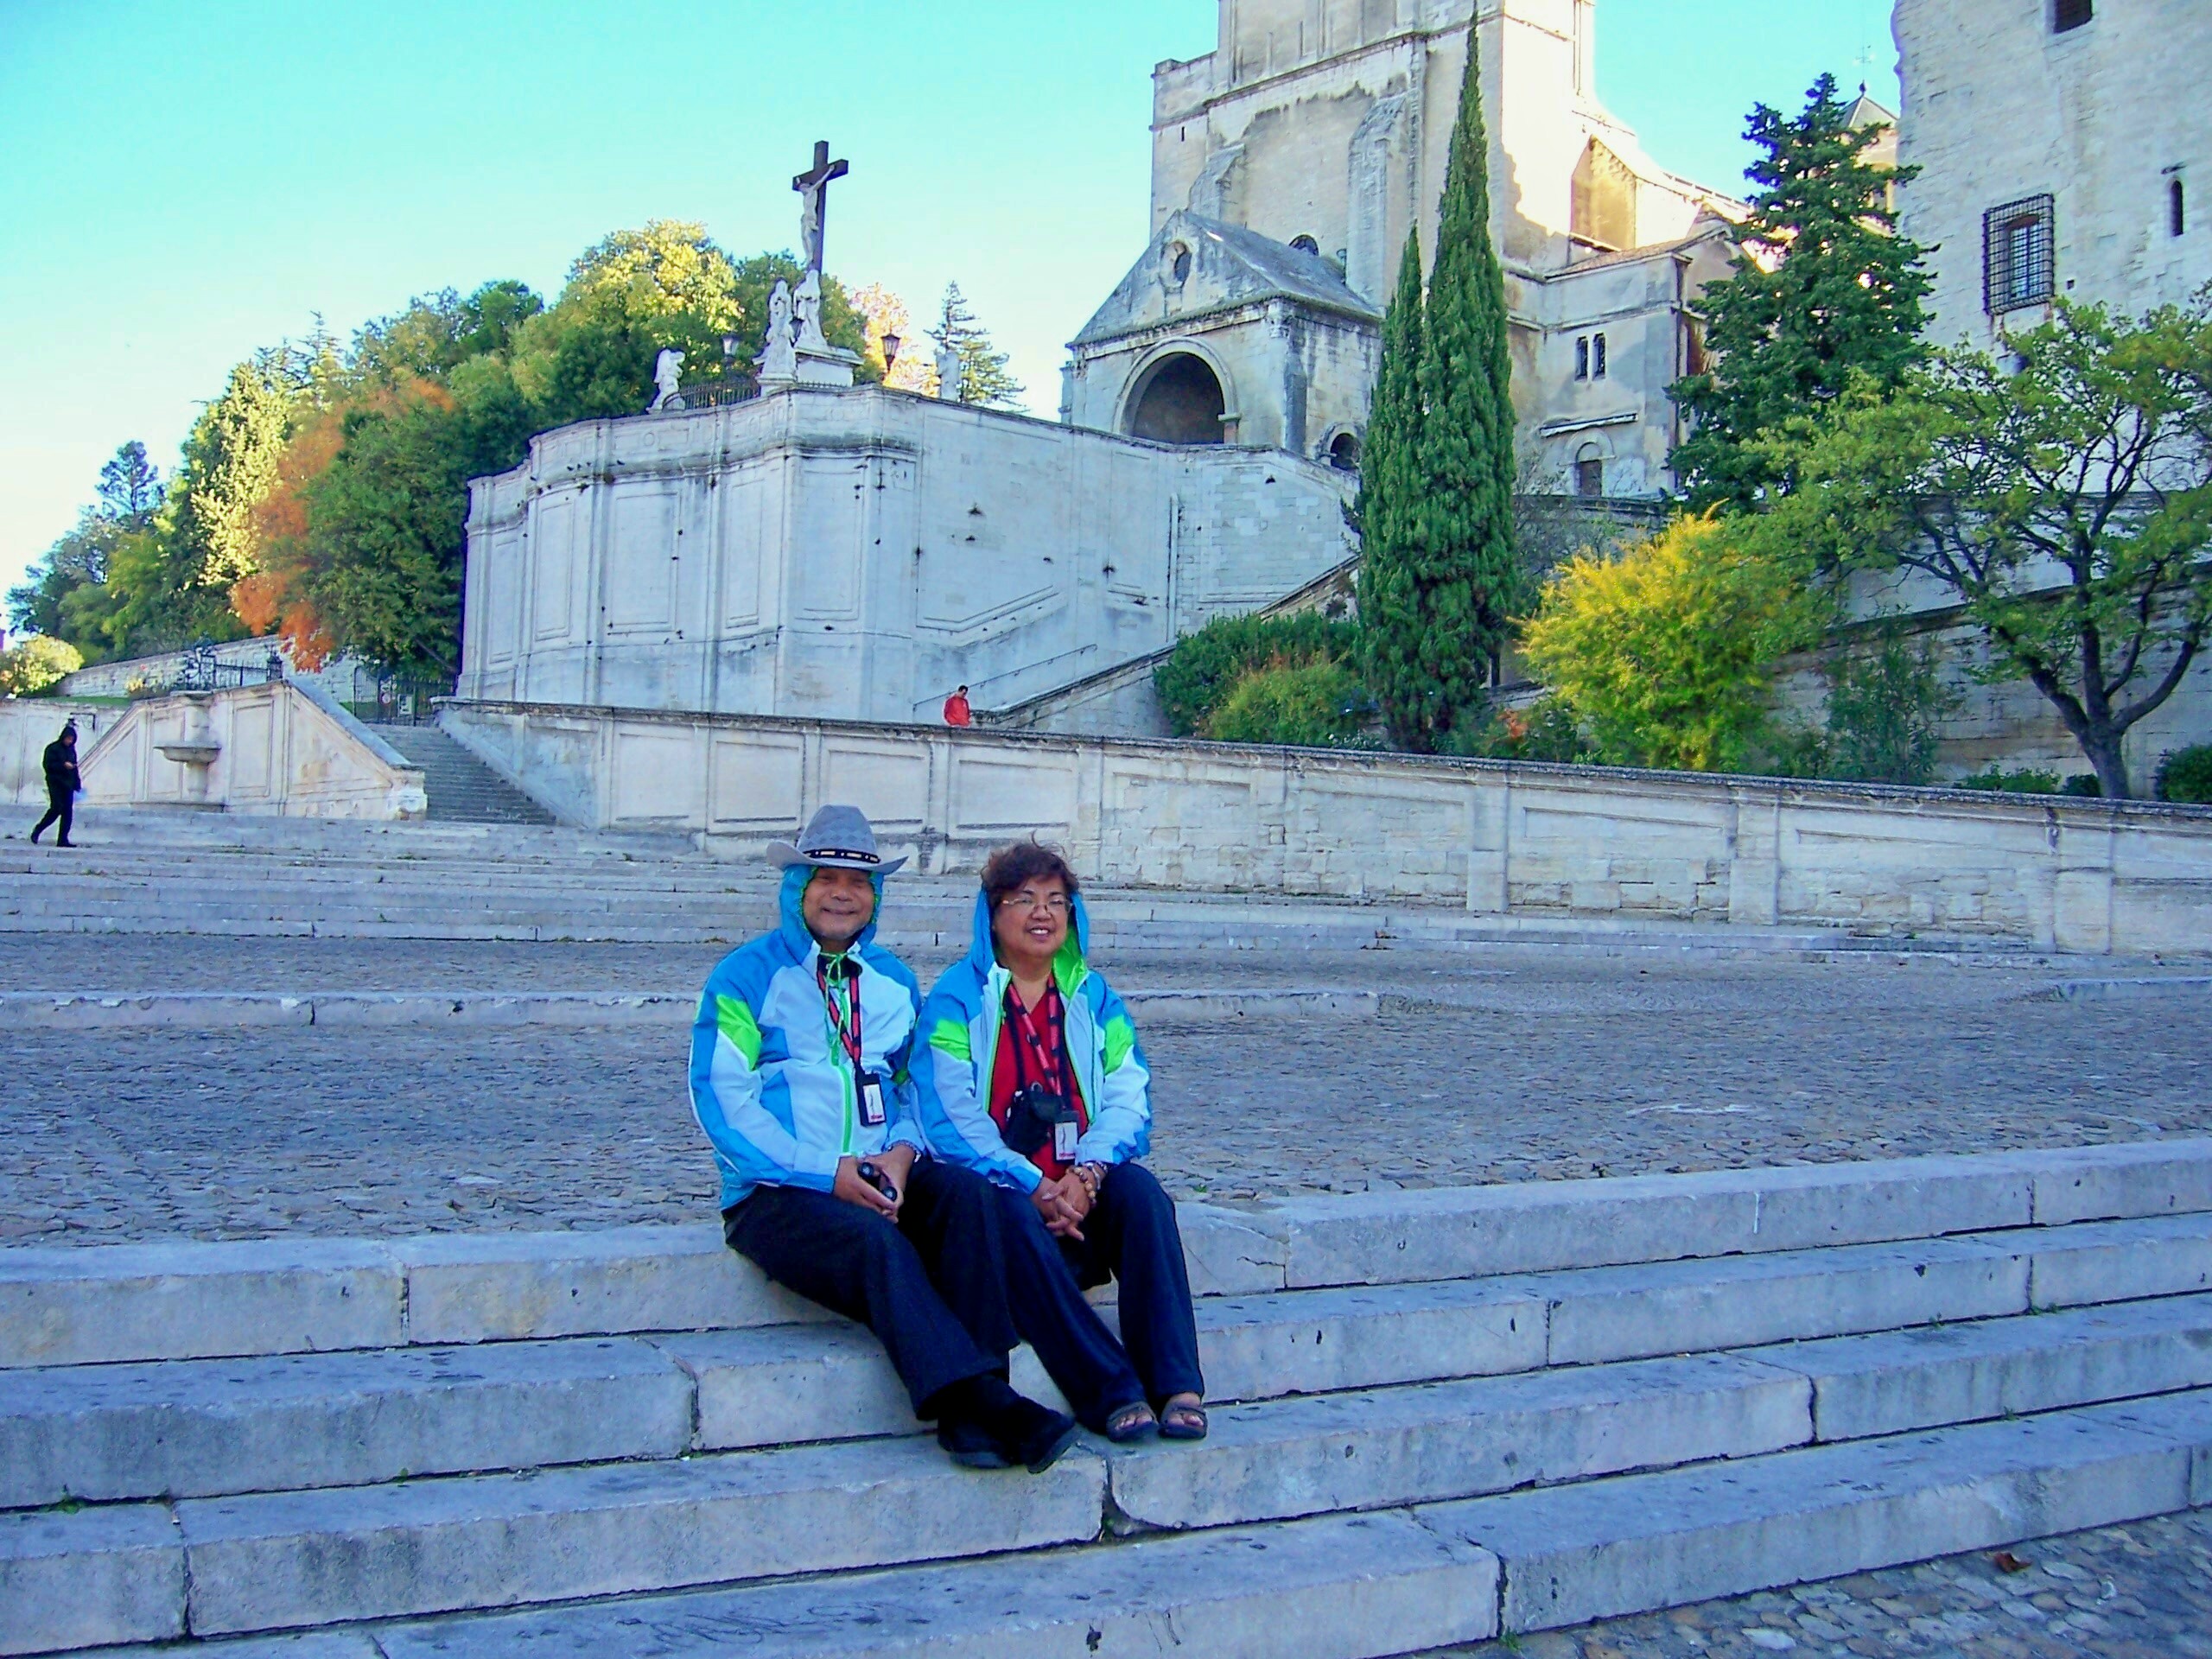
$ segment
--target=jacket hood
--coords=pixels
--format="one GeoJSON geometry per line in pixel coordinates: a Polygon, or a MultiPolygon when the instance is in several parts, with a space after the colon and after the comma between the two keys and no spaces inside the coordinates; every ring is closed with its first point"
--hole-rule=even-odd
{"type": "MultiPolygon", "coordinates": [[[[1078,891],[1070,895],[1070,930],[1054,960],[1054,976],[1064,995],[1071,993],[1087,975],[1088,918],[1082,893],[1078,891]]],[[[971,947],[968,961],[981,982],[988,982],[989,974],[997,964],[991,926],[990,895],[979,887],[974,913],[971,947]]]]}
{"type": "MultiPolygon", "coordinates": [[[[803,917],[802,900],[804,889],[816,873],[815,867],[799,862],[785,868],[779,889],[780,932],[800,962],[807,961],[817,944],[803,917]]],[[[884,896],[884,877],[879,873],[869,876],[876,903],[868,921],[848,950],[858,951],[874,940],[880,922],[884,896]]]]}

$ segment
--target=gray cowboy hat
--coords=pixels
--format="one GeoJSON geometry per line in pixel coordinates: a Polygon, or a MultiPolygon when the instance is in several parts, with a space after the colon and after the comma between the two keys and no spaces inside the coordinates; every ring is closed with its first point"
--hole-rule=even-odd
{"type": "Polygon", "coordinates": [[[878,854],[874,833],[863,812],[849,805],[823,805],[814,813],[795,843],[780,841],[770,842],[766,853],[770,862],[779,868],[802,863],[818,868],[853,868],[883,876],[894,873],[908,861],[904,857],[886,861],[878,854]]]}

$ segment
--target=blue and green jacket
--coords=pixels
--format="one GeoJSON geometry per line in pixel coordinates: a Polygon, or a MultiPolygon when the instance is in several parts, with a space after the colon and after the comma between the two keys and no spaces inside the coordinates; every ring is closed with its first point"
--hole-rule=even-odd
{"type": "MultiPolygon", "coordinates": [[[[978,892],[970,954],[941,976],[922,1007],[920,1028],[924,1039],[913,1072],[918,1089],[921,1119],[932,1153],[1016,1191],[1033,1192],[1042,1178],[1037,1165],[1006,1146],[988,1108],[1010,974],[995,960],[988,896],[978,892]]],[[[1055,959],[1054,974],[1066,1010],[1065,1038],[1089,1120],[1074,1160],[1110,1165],[1142,1156],[1148,1150],[1151,1118],[1148,1071],[1127,1008],[1105,980],[1087,966],[1088,919],[1080,893],[1071,896],[1070,934],[1055,959]]]]}
{"type": "MultiPolygon", "coordinates": [[[[920,999],[918,982],[902,963],[874,944],[875,917],[847,953],[858,961],[862,1058],[886,1082],[887,1122],[873,1128],[861,1125],[851,1065],[830,1022],[817,970],[823,953],[802,919],[801,896],[813,869],[801,863],[785,869],[780,892],[781,925],[728,955],[709,975],[694,1024],[690,1088],[694,1112],[712,1145],[721,1179],[721,1208],[728,1209],[765,1184],[830,1191],[841,1156],[870,1157],[894,1143],[925,1150],[910,1065],[920,999]]],[[[883,880],[875,877],[879,917],[883,880]]]]}

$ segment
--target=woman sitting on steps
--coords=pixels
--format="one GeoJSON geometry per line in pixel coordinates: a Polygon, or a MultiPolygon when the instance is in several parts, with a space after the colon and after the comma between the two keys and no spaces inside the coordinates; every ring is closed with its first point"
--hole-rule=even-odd
{"type": "Polygon", "coordinates": [[[1208,1431],[1191,1294],[1173,1201],[1138,1159],[1149,1147],[1148,1074],[1126,1007],[1085,960],[1088,925],[1075,874],[1060,855],[1033,842],[1001,848],[984,866],[970,956],[942,976],[925,1004],[918,1027],[928,1046],[913,1065],[924,1129],[935,1155],[983,1174],[1007,1196],[1006,1225],[1048,1231],[1069,1274],[1084,1288],[1119,1280],[1121,1352],[1096,1356],[1098,1375],[1055,1379],[1090,1426],[1122,1442],[1157,1431],[1166,1439],[1201,1440],[1208,1431]],[[1115,1401],[1114,1375],[1133,1368],[1145,1398],[1115,1401]]]}

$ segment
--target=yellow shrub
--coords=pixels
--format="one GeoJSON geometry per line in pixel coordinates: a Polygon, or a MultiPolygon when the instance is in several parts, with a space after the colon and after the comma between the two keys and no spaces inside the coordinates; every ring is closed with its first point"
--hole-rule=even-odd
{"type": "Polygon", "coordinates": [[[1729,524],[1709,517],[1680,518],[1657,537],[1632,545],[1616,559],[1580,556],[1560,569],[1548,585],[1539,613],[1525,630],[1522,651],[1534,670],[1588,727],[1600,760],[1613,764],[1693,770],[1724,770],[1743,763],[1767,728],[1771,665],[1781,655],[1816,636],[1827,607],[1799,581],[1737,545],[1729,524]]]}

